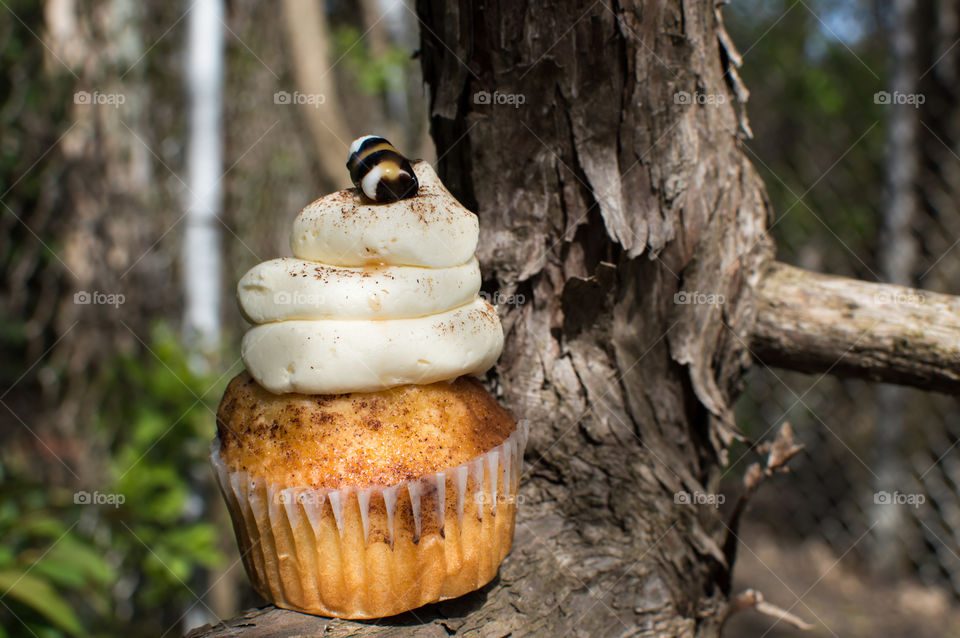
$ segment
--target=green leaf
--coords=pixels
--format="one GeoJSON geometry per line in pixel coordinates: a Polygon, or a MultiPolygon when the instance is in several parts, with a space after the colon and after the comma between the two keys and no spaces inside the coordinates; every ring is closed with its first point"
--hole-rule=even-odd
{"type": "Polygon", "coordinates": [[[61,536],[67,531],[68,527],[63,521],[46,514],[31,515],[21,517],[17,532],[27,535],[53,538],[57,538],[61,536]]]}
{"type": "Polygon", "coordinates": [[[67,536],[34,565],[33,569],[53,582],[68,587],[79,589],[90,584],[105,586],[117,579],[115,572],[95,549],[72,537],[67,536]]]}
{"type": "Polygon", "coordinates": [[[22,570],[2,570],[0,574],[0,592],[5,592],[5,595],[21,602],[43,616],[57,627],[75,636],[85,635],[84,629],[71,607],[54,589],[48,582],[22,570]]]}
{"type": "Polygon", "coordinates": [[[146,450],[169,429],[170,425],[169,419],[158,412],[148,412],[144,411],[135,422],[133,430],[134,432],[132,443],[136,448],[146,450]]]}

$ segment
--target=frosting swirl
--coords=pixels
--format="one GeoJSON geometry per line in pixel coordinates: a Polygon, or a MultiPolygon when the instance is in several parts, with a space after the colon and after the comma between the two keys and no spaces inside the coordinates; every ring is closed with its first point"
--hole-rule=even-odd
{"type": "Polygon", "coordinates": [[[494,308],[477,296],[482,281],[475,254],[479,221],[449,193],[426,161],[412,165],[420,184],[417,196],[386,204],[369,204],[354,188],[327,195],[304,208],[294,222],[290,245],[295,257],[275,259],[253,266],[238,283],[238,300],[244,316],[255,325],[242,339],[241,355],[248,370],[261,386],[274,393],[324,394],[373,391],[410,383],[423,384],[486,371],[495,363],[503,347],[503,331],[494,308]]]}
{"type": "Polygon", "coordinates": [[[475,257],[460,265],[441,269],[401,266],[387,266],[366,268],[333,266],[294,258],[281,258],[264,262],[254,267],[241,278],[238,287],[243,312],[251,323],[259,324],[278,321],[326,319],[395,319],[420,317],[446,311],[472,301],[480,290],[481,278],[479,266],[475,257]]]}
{"type": "Polygon", "coordinates": [[[420,184],[417,196],[385,204],[370,203],[352,188],[325,196],[305,207],[294,221],[290,243],[293,254],[298,258],[343,266],[362,266],[372,264],[404,265],[443,268],[464,264],[473,256],[478,243],[479,225],[477,217],[458,202],[446,189],[430,165],[420,160],[412,166],[420,184]]]}

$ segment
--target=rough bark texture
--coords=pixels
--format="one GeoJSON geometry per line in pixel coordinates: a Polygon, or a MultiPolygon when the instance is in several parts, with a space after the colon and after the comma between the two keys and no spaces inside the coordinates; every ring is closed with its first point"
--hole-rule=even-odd
{"type": "Polygon", "coordinates": [[[466,619],[461,631],[495,622],[506,632],[541,635],[575,629],[578,634],[716,635],[729,583],[729,570],[720,547],[723,529],[713,512],[674,504],[677,491],[709,491],[721,451],[731,434],[730,397],[746,359],[745,338],[753,311],[741,296],[769,255],[763,187],[738,147],[739,119],[733,91],[723,79],[731,57],[721,43],[722,28],[711,2],[566,3],[534,9],[496,2],[457,8],[425,0],[419,7],[423,21],[425,75],[431,83],[433,124],[443,178],[481,217],[480,255],[490,290],[524,295],[526,303],[503,310],[508,345],[498,368],[498,387],[506,404],[533,423],[525,503],[514,554],[501,571],[510,586],[492,590],[482,610],[466,619]],[[498,104],[495,95],[524,95],[522,107],[498,104]],[[716,303],[682,303],[704,297],[716,303]]]}
{"type": "Polygon", "coordinates": [[[829,373],[907,385],[954,394],[960,393],[960,301],[957,297],[895,285],[878,284],[806,271],[778,262],[770,267],[757,291],[757,316],[750,347],[758,359],[769,365],[807,372],[829,373]]]}
{"type": "MultiPolygon", "coordinates": [[[[370,625],[314,619],[269,608],[244,621],[244,637],[309,633],[381,635],[514,634],[717,636],[731,582],[723,526],[714,508],[675,504],[675,492],[713,491],[725,445],[733,435],[730,401],[749,358],[747,340],[754,317],[749,292],[772,253],[764,232],[768,209],[761,183],[739,147],[738,136],[746,127],[732,51],[712,1],[518,3],[501,1],[455,3],[421,0],[422,59],[431,97],[432,128],[445,184],[481,218],[480,256],[487,292],[498,293],[507,346],[492,384],[505,404],[532,424],[515,545],[495,584],[469,597],[370,625]],[[498,103],[498,96],[523,95],[523,104],[498,103]]],[[[237,630],[223,627],[193,635],[234,635],[237,630]]]]}

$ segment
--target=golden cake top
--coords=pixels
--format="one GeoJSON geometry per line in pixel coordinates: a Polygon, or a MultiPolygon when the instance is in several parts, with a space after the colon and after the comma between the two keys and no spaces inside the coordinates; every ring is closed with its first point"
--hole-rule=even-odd
{"type": "Polygon", "coordinates": [[[335,489],[395,484],[465,463],[499,445],[516,429],[514,421],[476,379],[469,377],[426,385],[406,385],[374,392],[327,395],[288,394],[279,396],[266,391],[244,371],[230,382],[217,414],[222,459],[232,471],[248,471],[252,476],[283,485],[335,489]]]}

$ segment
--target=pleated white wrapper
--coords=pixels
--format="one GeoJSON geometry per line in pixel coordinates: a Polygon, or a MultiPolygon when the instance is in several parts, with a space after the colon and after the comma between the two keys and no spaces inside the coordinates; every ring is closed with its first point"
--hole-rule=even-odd
{"type": "Polygon", "coordinates": [[[215,438],[211,448],[211,463],[232,518],[245,569],[256,590],[277,606],[313,614],[357,619],[385,617],[474,591],[492,580],[511,547],[517,502],[517,492],[529,426],[524,422],[500,445],[459,466],[394,485],[334,490],[279,486],[226,467],[220,455],[220,440],[215,438]]]}

